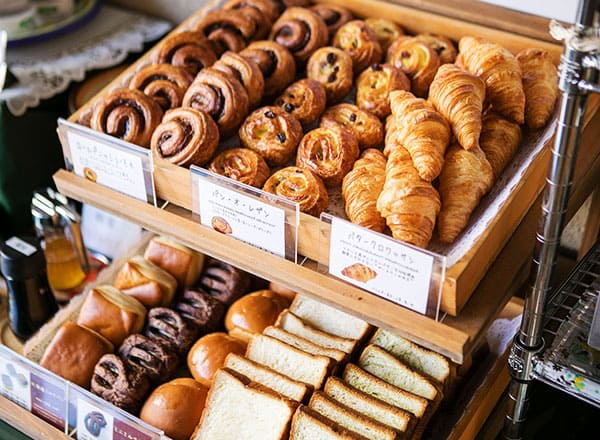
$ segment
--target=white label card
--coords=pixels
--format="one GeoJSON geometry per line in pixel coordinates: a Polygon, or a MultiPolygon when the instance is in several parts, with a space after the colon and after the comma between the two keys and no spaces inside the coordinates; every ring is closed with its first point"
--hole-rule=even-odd
{"type": "Polygon", "coordinates": [[[15,236],[13,236],[5,242],[8,246],[26,256],[29,256],[35,253],[37,250],[35,247],[15,236]]]}
{"type": "Polygon", "coordinates": [[[113,426],[114,420],[112,415],[90,403],[85,399],[77,398],[77,423],[76,427],[78,440],[113,440],[113,426]]]}
{"type": "Polygon", "coordinates": [[[18,364],[13,360],[0,358],[0,393],[6,397],[29,411],[31,410],[30,375],[30,371],[18,364]]]}
{"type": "Polygon", "coordinates": [[[329,257],[329,273],[363,289],[383,297],[395,303],[424,314],[427,310],[433,265],[434,260],[432,256],[415,250],[401,243],[334,217],[332,218],[329,257]]]}
{"type": "Polygon", "coordinates": [[[200,207],[199,211],[201,224],[212,228],[217,231],[231,236],[277,255],[285,258],[285,212],[283,208],[274,207],[268,203],[229,189],[223,186],[215,184],[207,179],[198,179],[198,184],[200,207]]]}

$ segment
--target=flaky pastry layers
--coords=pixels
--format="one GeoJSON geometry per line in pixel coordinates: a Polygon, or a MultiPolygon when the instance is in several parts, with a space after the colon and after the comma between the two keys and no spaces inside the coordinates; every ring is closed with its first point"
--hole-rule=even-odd
{"type": "Polygon", "coordinates": [[[279,170],[271,175],[267,180],[262,188],[267,192],[281,196],[299,204],[300,211],[311,215],[319,216],[321,212],[327,209],[328,203],[328,195],[327,190],[322,180],[311,171],[305,168],[291,166],[279,170]]]}

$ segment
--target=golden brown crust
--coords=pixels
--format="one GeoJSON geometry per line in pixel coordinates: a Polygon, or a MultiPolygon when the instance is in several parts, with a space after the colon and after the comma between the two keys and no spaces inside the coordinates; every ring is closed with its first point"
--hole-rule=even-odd
{"type": "Polygon", "coordinates": [[[342,26],[336,33],[333,39],[333,45],[347,52],[353,60],[354,72],[357,75],[370,65],[381,61],[383,52],[378,40],[377,36],[373,30],[366,25],[364,21],[360,20],[353,20],[342,26]]]}
{"type": "Polygon", "coordinates": [[[203,67],[209,67],[215,62],[217,58],[212,48],[212,45],[201,32],[191,31],[183,31],[168,36],[159,43],[156,50],[153,55],[153,61],[156,63],[168,63],[185,69],[192,75],[196,75],[203,67]]]}
{"type": "Polygon", "coordinates": [[[457,51],[455,46],[451,40],[441,35],[423,33],[425,34],[418,34],[414,37],[418,40],[424,42],[427,44],[436,52],[440,59],[441,64],[454,63],[457,55],[457,51]]]}
{"type": "Polygon", "coordinates": [[[135,74],[129,82],[129,88],[140,90],[148,96],[152,97],[161,107],[164,112],[172,108],[180,107],[186,90],[192,82],[193,78],[185,69],[164,63],[147,65],[135,74]]]}
{"type": "Polygon", "coordinates": [[[249,15],[245,14],[240,10],[212,10],[207,13],[194,24],[193,30],[201,32],[207,38],[211,41],[215,52],[218,56],[227,51],[238,52],[244,48],[249,40],[256,34],[257,27],[255,22],[249,15]]]}
{"type": "Polygon", "coordinates": [[[220,58],[212,67],[222,71],[231,75],[243,85],[248,95],[249,103],[249,108],[254,108],[259,104],[262,99],[264,91],[264,79],[261,71],[257,64],[252,61],[247,59],[236,53],[232,52],[225,52],[220,58]]]}
{"type": "Polygon", "coordinates": [[[319,82],[324,86],[327,97],[327,103],[332,104],[338,102],[348,94],[352,88],[353,82],[353,64],[352,59],[349,54],[338,48],[328,46],[319,49],[309,58],[307,65],[307,77],[319,82]]]}
{"type": "Polygon", "coordinates": [[[383,125],[377,117],[353,104],[341,103],[326,110],[321,118],[320,127],[327,127],[333,124],[340,124],[356,137],[360,149],[373,148],[381,147],[383,143],[384,133],[383,125]]]}
{"type": "Polygon", "coordinates": [[[341,271],[342,275],[363,283],[365,283],[377,277],[377,272],[372,268],[361,263],[355,263],[351,265],[346,267],[341,271]]]}
{"type": "Polygon", "coordinates": [[[274,41],[263,40],[253,42],[240,52],[241,56],[257,64],[263,74],[264,80],[264,92],[265,96],[273,96],[278,94],[294,80],[296,72],[296,65],[293,55],[285,48],[274,41]]]}
{"type": "Polygon", "coordinates": [[[328,203],[328,195],[327,190],[322,180],[310,170],[293,166],[278,170],[268,178],[263,187],[263,190],[283,197],[299,204],[300,211],[314,216],[318,216],[327,209],[328,203]]]}
{"type": "Polygon", "coordinates": [[[274,3],[264,0],[251,0],[253,1],[237,0],[239,1],[229,2],[223,6],[223,10],[228,11],[236,11],[251,18],[255,25],[255,30],[250,38],[253,40],[263,39],[267,36],[272,25],[275,19],[270,17],[271,8],[277,8],[274,3]]]}
{"type": "Polygon", "coordinates": [[[395,90],[404,90],[409,91],[411,87],[410,81],[403,71],[389,64],[373,64],[362,72],[357,79],[356,86],[356,104],[362,109],[370,112],[379,118],[386,118],[391,112],[389,98],[390,91],[395,90]]]}
{"type": "Polygon", "coordinates": [[[386,53],[390,45],[397,39],[405,33],[400,26],[392,21],[382,18],[371,17],[364,20],[366,25],[373,30],[381,46],[383,53],[386,53]]]}
{"type": "Polygon", "coordinates": [[[216,150],[220,139],[218,126],[206,112],[189,107],[183,107],[170,110],[165,114],[161,123],[155,130],[152,137],[151,148],[155,157],[166,160],[174,164],[186,167],[193,165],[201,166],[210,160],[216,150]]]}
{"type": "Polygon", "coordinates": [[[495,179],[498,179],[502,172],[514,156],[521,142],[521,129],[519,125],[506,119],[494,112],[487,112],[483,118],[482,129],[479,143],[491,166],[495,179]]]}
{"type": "Polygon", "coordinates": [[[293,83],[285,89],[281,95],[275,100],[275,104],[298,119],[300,123],[304,126],[316,121],[325,109],[327,98],[325,89],[322,84],[315,80],[306,78],[308,79],[302,79],[293,83]]]}
{"type": "Polygon", "coordinates": [[[351,169],[359,154],[358,142],[354,136],[341,125],[336,123],[330,126],[317,128],[307,133],[302,139],[298,147],[296,159],[296,166],[309,169],[321,178],[326,185],[330,187],[340,185],[344,177],[351,169]]]}
{"type": "Polygon", "coordinates": [[[327,26],[330,39],[340,27],[354,18],[351,12],[345,8],[338,5],[328,4],[316,4],[308,8],[312,11],[319,15],[323,19],[327,26]]]}
{"type": "Polygon", "coordinates": [[[244,146],[259,153],[270,165],[277,166],[286,164],[293,156],[302,136],[302,128],[300,122],[294,117],[279,107],[271,106],[266,106],[256,110],[248,116],[240,128],[239,133],[240,140],[244,146]]]}
{"type": "Polygon", "coordinates": [[[404,37],[396,40],[389,48],[387,54],[387,62],[404,71],[411,80],[412,89],[411,90],[416,96],[426,98],[428,93],[429,86],[435,75],[440,65],[440,59],[436,52],[426,43],[414,37],[404,37]]]}
{"type": "Polygon", "coordinates": [[[212,172],[228,177],[240,182],[254,187],[261,188],[270,174],[270,170],[266,162],[259,154],[252,150],[247,148],[232,148],[224,151],[212,160],[208,169],[212,172]]]}
{"type": "Polygon", "coordinates": [[[277,19],[280,13],[279,8],[276,2],[272,0],[229,0],[223,7],[223,9],[228,10],[233,10],[246,8],[250,7],[255,9],[261,12],[272,24],[277,19]]]}

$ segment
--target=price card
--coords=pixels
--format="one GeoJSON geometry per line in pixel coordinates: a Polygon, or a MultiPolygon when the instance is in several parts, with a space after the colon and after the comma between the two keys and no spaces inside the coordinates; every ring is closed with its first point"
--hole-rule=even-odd
{"type": "Polygon", "coordinates": [[[113,425],[114,419],[111,413],[103,409],[99,406],[83,398],[77,398],[77,421],[76,425],[77,431],[77,439],[82,440],[113,440],[113,425]]]}
{"type": "Polygon", "coordinates": [[[30,379],[30,374],[29,370],[21,365],[15,358],[2,353],[0,360],[0,391],[5,397],[29,411],[31,410],[30,379]]]}
{"type": "Polygon", "coordinates": [[[66,390],[65,383],[50,379],[45,375],[34,372],[31,373],[31,413],[44,420],[59,429],[64,431],[66,418],[66,390]]]}
{"type": "Polygon", "coordinates": [[[152,158],[150,150],[120,140],[59,118],[59,132],[67,168],[74,171],[78,175],[91,181],[108,187],[143,201],[156,202],[152,172],[152,158]]]}

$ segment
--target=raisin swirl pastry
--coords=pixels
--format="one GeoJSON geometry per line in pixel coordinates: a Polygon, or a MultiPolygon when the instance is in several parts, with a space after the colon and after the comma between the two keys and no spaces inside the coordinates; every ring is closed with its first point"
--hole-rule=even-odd
{"type": "Polygon", "coordinates": [[[208,261],[199,281],[200,287],[216,299],[226,305],[229,305],[246,293],[250,287],[251,283],[251,278],[250,274],[229,264],[211,257],[208,261]]]}
{"type": "Polygon", "coordinates": [[[307,77],[319,82],[324,86],[329,104],[336,103],[346,96],[352,88],[353,82],[353,66],[352,59],[349,54],[338,48],[329,46],[318,49],[311,57],[307,64],[307,77]]]}
{"type": "Polygon", "coordinates": [[[414,37],[418,40],[426,43],[436,52],[440,59],[440,64],[447,64],[454,63],[457,56],[457,52],[456,48],[451,40],[443,36],[435,34],[418,34],[414,37]]]}
{"type": "Polygon", "coordinates": [[[363,70],[371,64],[380,62],[383,54],[381,46],[374,31],[361,20],[352,20],[339,28],[333,39],[333,45],[343,50],[349,54],[353,61],[354,71],[357,76],[363,70]]]}
{"type": "Polygon", "coordinates": [[[409,91],[411,86],[410,81],[404,72],[389,64],[373,64],[362,72],[357,79],[356,84],[356,103],[358,107],[371,113],[381,119],[386,117],[391,113],[389,97],[390,90],[404,90],[409,91]]]}
{"type": "Polygon", "coordinates": [[[212,160],[208,169],[212,172],[228,177],[240,182],[254,187],[261,188],[270,174],[270,170],[267,164],[261,155],[254,151],[248,148],[233,148],[224,151],[217,156],[212,160]]]}
{"type": "Polygon", "coordinates": [[[257,26],[254,20],[248,15],[239,10],[212,10],[202,17],[194,26],[193,30],[201,32],[207,38],[212,42],[214,51],[219,56],[226,51],[238,52],[243,49],[256,33],[257,26]]]}
{"type": "Polygon", "coordinates": [[[233,52],[225,52],[220,58],[212,67],[231,75],[243,85],[248,95],[250,109],[256,107],[262,99],[264,91],[264,79],[261,71],[257,64],[233,52]]]}
{"type": "Polygon", "coordinates": [[[164,307],[156,307],[148,310],[147,322],[143,332],[144,335],[158,342],[179,355],[185,354],[194,342],[197,336],[197,328],[184,319],[178,312],[172,309],[164,307]]]}
{"type": "Polygon", "coordinates": [[[359,149],[356,137],[347,130],[340,124],[335,123],[329,126],[316,128],[305,135],[299,145],[296,158],[296,166],[310,170],[320,177],[327,186],[331,187],[340,185],[344,177],[351,169],[359,154],[359,149]]]}
{"type": "Polygon", "coordinates": [[[275,101],[275,105],[283,109],[297,118],[302,125],[305,126],[317,120],[325,109],[327,100],[326,92],[324,86],[316,80],[310,79],[302,79],[293,83],[285,89],[281,95],[275,101]]]}
{"type": "Polygon", "coordinates": [[[411,80],[412,88],[412,92],[419,97],[426,97],[428,93],[429,87],[440,65],[440,59],[435,50],[430,47],[427,43],[420,40],[415,37],[406,37],[397,39],[390,47],[387,56],[387,62],[404,71],[411,80]]]}
{"type": "Polygon", "coordinates": [[[355,136],[360,149],[381,147],[384,139],[384,130],[383,125],[379,119],[375,116],[366,111],[362,110],[354,104],[345,103],[341,103],[326,110],[321,119],[320,127],[328,127],[333,125],[340,124],[355,136]]]}
{"type": "Polygon", "coordinates": [[[279,14],[277,5],[272,0],[233,0],[228,2],[223,6],[223,10],[240,11],[244,14],[249,16],[255,22],[256,30],[252,38],[255,39],[262,39],[267,36],[273,23],[277,18],[279,14]]]}
{"type": "Polygon", "coordinates": [[[166,380],[172,376],[176,370],[179,358],[175,352],[171,350],[166,346],[144,335],[135,333],[128,336],[123,342],[118,350],[118,355],[130,369],[137,370],[142,374],[147,375],[150,381],[155,383],[166,380]]]}
{"type": "Polygon", "coordinates": [[[199,329],[199,335],[203,335],[210,332],[217,331],[222,324],[225,313],[225,305],[213,296],[199,288],[186,288],[175,301],[172,307],[174,310],[178,311],[181,316],[194,324],[199,329]]]}
{"type": "Polygon", "coordinates": [[[168,36],[159,44],[156,50],[153,54],[153,62],[158,64],[163,63],[168,63],[174,66],[183,68],[191,74],[195,76],[202,68],[211,66],[217,59],[212,47],[212,43],[200,32],[192,31],[182,31],[168,36]]]}
{"type": "Polygon", "coordinates": [[[212,67],[203,69],[197,76],[184,95],[183,106],[205,111],[213,118],[219,127],[221,137],[226,138],[233,134],[247,113],[249,106],[248,95],[241,83],[231,76],[212,67]]]}
{"type": "Polygon", "coordinates": [[[189,107],[180,107],[166,112],[160,125],[155,129],[151,141],[151,146],[154,156],[168,161],[174,164],[186,167],[193,165],[202,165],[209,161],[215,152],[219,142],[219,131],[218,127],[211,117],[206,112],[189,107]]]}
{"type": "Polygon", "coordinates": [[[185,92],[193,80],[193,76],[182,68],[167,64],[151,64],[143,68],[134,75],[130,81],[129,88],[140,90],[155,100],[161,107],[164,111],[181,106],[185,92]]]}
{"type": "Polygon", "coordinates": [[[274,41],[287,48],[293,55],[298,64],[303,64],[315,50],[327,44],[329,36],[326,24],[322,18],[317,14],[308,9],[300,7],[289,7],[283,13],[273,25],[269,38],[274,41]]]}
{"type": "Polygon", "coordinates": [[[296,118],[279,107],[273,106],[266,106],[256,110],[248,116],[240,128],[239,133],[240,140],[244,146],[259,153],[266,161],[269,165],[276,166],[286,164],[293,156],[302,136],[302,127],[300,123],[296,118]]]}
{"type": "Polygon", "coordinates": [[[294,166],[290,166],[279,170],[270,176],[263,187],[264,191],[283,197],[299,204],[300,211],[313,216],[318,216],[327,209],[328,203],[328,195],[327,190],[321,178],[308,169],[294,166]]]}
{"type": "Polygon", "coordinates": [[[366,25],[373,30],[381,46],[383,53],[387,51],[390,45],[401,36],[404,35],[402,28],[397,24],[387,19],[371,17],[364,20],[366,25]]]}
{"type": "Polygon", "coordinates": [[[330,37],[334,35],[337,30],[343,25],[353,19],[352,13],[347,9],[337,5],[329,4],[317,4],[310,7],[309,9],[319,15],[326,23],[330,37]]]}
{"type": "Polygon", "coordinates": [[[253,42],[240,52],[241,56],[257,64],[262,72],[264,80],[264,94],[267,96],[273,96],[278,94],[294,80],[296,72],[296,64],[293,55],[284,47],[273,41],[265,40],[253,42]]]}
{"type": "Polygon", "coordinates": [[[90,127],[95,130],[144,147],[149,147],[152,134],[155,128],[160,124],[163,112],[157,102],[139,90],[122,88],[111,91],[98,101],[94,107],[90,123],[90,127]]]}

